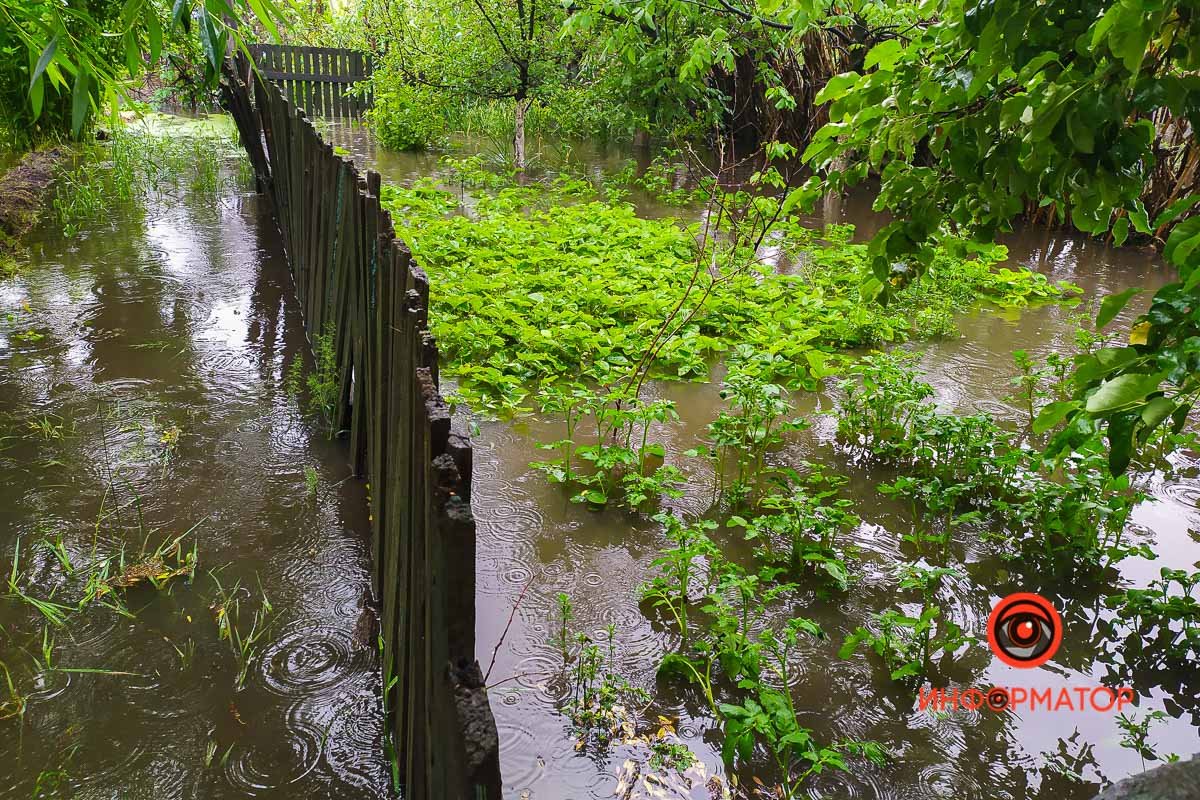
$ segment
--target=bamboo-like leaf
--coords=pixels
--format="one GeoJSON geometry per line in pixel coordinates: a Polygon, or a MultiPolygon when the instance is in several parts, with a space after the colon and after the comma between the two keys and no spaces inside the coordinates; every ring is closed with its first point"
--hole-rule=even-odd
{"type": "Polygon", "coordinates": [[[281,37],[271,8],[262,0],[248,0],[249,5],[255,17],[263,26],[274,41],[278,42],[281,37]]]}
{"type": "Polygon", "coordinates": [[[49,41],[40,56],[31,75],[30,86],[31,93],[34,86],[40,79],[54,57],[57,50],[58,42],[58,35],[56,34],[49,41]]]}
{"type": "Polygon", "coordinates": [[[200,37],[202,50],[209,64],[214,71],[220,69],[220,60],[223,54],[220,48],[220,39],[217,28],[210,15],[207,8],[202,6],[200,10],[200,37]]]}
{"type": "Polygon", "coordinates": [[[34,83],[31,88],[30,93],[31,104],[33,112],[33,118],[35,121],[40,118],[44,100],[45,81],[40,77],[34,83]]]}
{"type": "Polygon", "coordinates": [[[190,31],[190,3],[186,0],[175,0],[172,10],[171,17],[173,26],[179,26],[186,32],[190,31]]]}
{"type": "Polygon", "coordinates": [[[77,72],[72,95],[72,127],[73,135],[79,137],[86,119],[90,104],[90,74],[81,69],[77,72]]]}
{"type": "Polygon", "coordinates": [[[160,60],[162,49],[162,29],[161,24],[156,13],[152,11],[147,18],[147,34],[149,42],[149,51],[151,64],[155,64],[160,60]]]}

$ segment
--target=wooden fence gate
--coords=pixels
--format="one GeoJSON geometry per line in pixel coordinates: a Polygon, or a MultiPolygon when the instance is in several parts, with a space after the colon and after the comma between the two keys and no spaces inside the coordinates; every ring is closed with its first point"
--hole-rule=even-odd
{"type": "Polygon", "coordinates": [[[346,92],[353,85],[369,77],[371,72],[370,61],[360,52],[348,49],[266,44],[251,44],[249,48],[262,75],[280,87],[292,104],[304,110],[307,116],[360,118],[370,106],[371,97],[346,92]]]}
{"type": "Polygon", "coordinates": [[[403,242],[396,239],[390,215],[379,205],[380,177],[376,172],[361,175],[351,160],[336,155],[301,111],[261,74],[240,61],[225,64],[222,99],[233,117],[262,189],[270,198],[288,259],[310,343],[327,336],[335,354],[339,391],[333,417],[337,429],[348,433],[350,465],[367,480],[374,555],[373,587],[381,608],[382,674],[388,733],[407,800],[501,800],[497,731],[475,652],[475,525],[470,504],[472,453],[469,440],[452,432],[450,412],[439,391],[437,347],[427,328],[430,285],[403,242]]]}

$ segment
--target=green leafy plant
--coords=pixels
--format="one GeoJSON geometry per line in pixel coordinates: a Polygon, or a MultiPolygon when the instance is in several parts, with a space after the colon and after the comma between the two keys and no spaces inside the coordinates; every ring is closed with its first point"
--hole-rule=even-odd
{"type": "Polygon", "coordinates": [[[650,744],[651,756],[649,760],[649,765],[652,770],[658,773],[673,771],[681,775],[699,761],[696,756],[687,745],[681,742],[673,742],[663,738],[655,737],[650,744]]]}
{"type": "MultiPolygon", "coordinates": [[[[771,688],[761,682],[752,682],[753,695],[739,704],[724,703],[719,708],[726,721],[722,754],[727,764],[733,765],[736,759],[752,762],[755,744],[764,744],[782,777],[782,797],[795,798],[809,777],[829,769],[850,770],[845,758],[847,754],[863,755],[880,765],[886,759],[882,748],[871,742],[848,742],[822,746],[814,737],[811,730],[802,724],[790,691],[771,688]]],[[[770,629],[765,630],[760,641],[765,663],[779,685],[790,686],[789,664],[801,636],[823,635],[810,620],[792,619],[778,635],[770,629]]]]}
{"type": "Polygon", "coordinates": [[[905,564],[899,570],[899,587],[905,590],[914,590],[920,594],[921,601],[918,613],[914,616],[891,608],[875,615],[872,627],[860,627],[846,639],[839,651],[839,657],[847,658],[864,644],[883,660],[893,681],[911,685],[925,679],[936,657],[949,658],[968,640],[960,627],[946,616],[936,601],[936,594],[943,578],[957,573],[948,568],[930,568],[920,564],[905,564]]]}
{"type": "Polygon", "coordinates": [[[162,448],[161,461],[162,459],[162,475],[165,476],[168,467],[176,451],[182,431],[177,425],[169,425],[161,434],[159,438],[159,443],[162,448]]]}
{"type": "Polygon", "coordinates": [[[872,452],[884,452],[907,439],[915,416],[924,411],[925,403],[933,394],[932,387],[916,378],[914,355],[894,352],[871,354],[861,359],[855,370],[857,377],[843,380],[837,385],[843,394],[838,400],[837,411],[838,434],[851,445],[872,452]]]}
{"type": "Polygon", "coordinates": [[[684,477],[677,468],[661,463],[666,448],[649,440],[651,425],[678,419],[670,401],[644,402],[620,388],[591,393],[578,387],[543,389],[540,399],[543,410],[562,413],[568,438],[540,445],[544,449],[560,452],[559,458],[532,464],[551,480],[579,490],[572,499],[600,508],[618,499],[634,510],[653,499],[682,496],[677,487],[684,477]],[[580,424],[589,421],[591,443],[579,444],[580,424]]]}
{"type": "Polygon", "coordinates": [[[837,407],[839,434],[845,442],[901,469],[902,475],[879,489],[887,494],[908,500],[919,523],[927,526],[908,535],[917,544],[935,544],[938,556],[946,557],[954,530],[990,522],[994,525],[987,538],[1004,545],[1004,555],[1058,572],[1097,575],[1122,558],[1145,549],[1124,539],[1126,524],[1134,507],[1146,497],[1126,475],[1112,475],[1100,438],[1094,435],[1056,463],[1046,461],[1039,452],[1024,446],[988,414],[959,415],[941,412],[925,399],[931,396],[931,387],[917,379],[912,365],[903,358],[872,356],[859,367],[860,379],[844,382],[845,398],[837,407]],[[899,410],[893,419],[884,412],[890,406],[899,410]]]}
{"type": "Polygon", "coordinates": [[[697,562],[701,559],[714,556],[719,553],[708,532],[717,528],[717,523],[707,520],[687,524],[673,513],[663,513],[654,518],[665,526],[665,534],[672,546],[663,550],[652,563],[659,573],[642,587],[642,598],[653,606],[666,612],[674,623],[685,646],[689,638],[688,609],[692,599],[692,583],[702,565],[697,562]]]}
{"type": "Polygon", "coordinates": [[[1138,754],[1141,760],[1143,772],[1146,768],[1146,759],[1153,761],[1162,758],[1168,762],[1174,762],[1179,760],[1179,756],[1175,754],[1160,756],[1156,749],[1149,743],[1150,733],[1150,728],[1152,724],[1166,718],[1166,713],[1160,710],[1153,710],[1145,713],[1139,721],[1134,714],[1127,715],[1123,713],[1117,715],[1117,724],[1122,732],[1120,740],[1121,746],[1132,750],[1138,754]]]}
{"type": "Polygon", "coordinates": [[[4,662],[0,660],[0,670],[3,670],[5,682],[4,687],[6,695],[0,702],[0,720],[8,719],[14,717],[19,719],[23,718],[27,705],[27,695],[18,690],[8,667],[4,662]]]}
{"type": "Polygon", "coordinates": [[[716,480],[715,491],[718,497],[726,497],[734,506],[753,501],[768,470],[767,453],[783,444],[785,432],[803,430],[808,425],[804,421],[786,418],[791,409],[782,386],[764,380],[757,367],[761,363],[742,353],[744,360],[732,366],[723,384],[720,396],[729,405],[729,411],[722,410],[707,427],[708,441],[704,446],[691,450],[688,455],[704,455],[713,463],[716,480]]]}
{"type": "Polygon", "coordinates": [[[842,589],[848,587],[849,575],[842,548],[838,542],[839,536],[858,523],[858,519],[850,510],[854,503],[838,496],[839,490],[846,482],[845,478],[827,473],[812,463],[803,463],[804,474],[791,469],[784,471],[781,479],[775,482],[775,490],[760,499],[758,506],[763,513],[748,518],[740,515],[731,516],[728,524],[744,528],[746,539],[759,545],[759,553],[772,563],[783,561],[794,575],[807,566],[818,569],[842,589]]]}
{"type": "Polygon", "coordinates": [[[632,738],[637,727],[632,706],[649,704],[649,694],[643,689],[631,685],[616,669],[615,627],[610,624],[606,629],[606,640],[603,647],[581,632],[575,636],[580,648],[573,662],[571,673],[572,694],[565,707],[581,743],[593,741],[601,747],[607,746],[618,736],[632,738]]]}
{"type": "Polygon", "coordinates": [[[1127,654],[1126,661],[1152,671],[1171,669],[1175,665],[1190,664],[1200,655],[1200,573],[1162,567],[1159,578],[1152,581],[1144,588],[1132,588],[1109,595],[1104,602],[1116,614],[1103,625],[1109,640],[1120,645],[1127,654]]]}
{"type": "Polygon", "coordinates": [[[332,438],[337,432],[336,427],[341,375],[338,370],[336,332],[334,324],[330,320],[322,332],[314,337],[313,348],[313,369],[306,372],[302,354],[295,356],[286,369],[283,384],[285,394],[312,412],[320,415],[325,423],[328,436],[332,438]]]}
{"type": "Polygon", "coordinates": [[[574,617],[572,604],[570,596],[561,592],[556,595],[557,607],[556,605],[558,629],[556,633],[556,640],[565,667],[569,657],[570,641],[570,624],[574,617]]]}
{"type": "Polygon", "coordinates": [[[435,94],[428,90],[403,84],[395,81],[385,82],[376,80],[374,84],[374,102],[367,116],[374,134],[383,145],[393,150],[408,151],[424,150],[436,145],[445,132],[444,111],[435,94]]]}

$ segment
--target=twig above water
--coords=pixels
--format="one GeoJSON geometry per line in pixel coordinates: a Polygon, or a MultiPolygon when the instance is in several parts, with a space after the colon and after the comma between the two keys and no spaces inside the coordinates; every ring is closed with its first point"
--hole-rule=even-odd
{"type": "Polygon", "coordinates": [[[495,646],[488,669],[484,676],[484,684],[486,685],[496,661],[498,652],[504,641],[512,624],[516,612],[532,583],[533,579],[532,576],[522,590],[514,604],[503,632],[495,646]]]}

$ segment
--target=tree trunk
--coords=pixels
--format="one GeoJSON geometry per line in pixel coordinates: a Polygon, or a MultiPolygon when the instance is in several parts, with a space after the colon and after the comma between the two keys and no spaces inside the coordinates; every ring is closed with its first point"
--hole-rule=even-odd
{"type": "Polygon", "coordinates": [[[518,172],[524,172],[527,164],[525,141],[525,117],[530,101],[525,98],[517,98],[515,105],[514,150],[514,159],[515,167],[518,172]]]}

